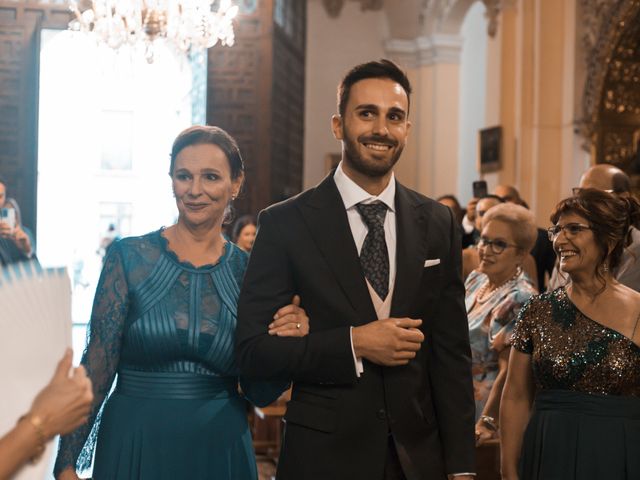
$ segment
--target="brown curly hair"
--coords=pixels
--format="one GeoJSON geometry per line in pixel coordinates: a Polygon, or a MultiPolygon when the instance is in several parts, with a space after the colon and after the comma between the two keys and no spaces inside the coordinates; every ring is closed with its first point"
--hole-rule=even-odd
{"type": "Polygon", "coordinates": [[[596,267],[596,275],[604,284],[605,280],[600,272],[606,263],[612,271],[619,265],[624,249],[631,243],[631,232],[630,227],[640,222],[640,203],[632,196],[628,194],[615,195],[601,190],[590,188],[579,189],[577,194],[561,201],[557,204],[550,218],[553,224],[556,225],[561,215],[573,213],[586,219],[593,233],[595,241],[601,252],[601,256],[596,267]]]}

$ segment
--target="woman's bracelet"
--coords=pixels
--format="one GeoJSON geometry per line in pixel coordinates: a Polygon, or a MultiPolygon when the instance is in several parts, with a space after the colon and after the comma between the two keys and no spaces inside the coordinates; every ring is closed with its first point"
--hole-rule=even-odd
{"type": "Polygon", "coordinates": [[[34,454],[30,459],[30,463],[34,464],[38,462],[42,456],[45,450],[46,446],[47,440],[42,424],[43,424],[42,420],[39,416],[30,414],[24,414],[18,421],[18,423],[26,419],[35,431],[38,439],[38,443],[36,452],[34,454]]]}
{"type": "Polygon", "coordinates": [[[490,416],[486,415],[480,415],[480,420],[490,429],[495,432],[499,431],[498,430],[498,427],[494,418],[490,416]]]}

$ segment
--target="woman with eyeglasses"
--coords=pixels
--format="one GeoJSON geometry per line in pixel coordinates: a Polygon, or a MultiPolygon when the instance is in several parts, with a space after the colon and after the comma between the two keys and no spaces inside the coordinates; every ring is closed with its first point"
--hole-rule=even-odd
{"type": "Polygon", "coordinates": [[[594,189],[582,189],[574,196],[560,202],[551,216],[552,225],[548,232],[560,261],[560,269],[570,277],[568,285],[535,297],[522,310],[513,333],[513,344],[501,410],[502,438],[502,478],[506,480],[554,479],[573,480],[627,480],[640,478],[640,328],[640,294],[616,281],[610,273],[618,264],[629,239],[629,228],[640,216],[640,206],[635,199],[619,197],[594,189]]]}
{"type": "Polygon", "coordinates": [[[472,358],[472,368],[476,406],[476,442],[480,445],[498,436],[498,414],[502,390],[506,376],[512,329],[519,310],[530,297],[537,293],[529,277],[523,272],[522,265],[538,236],[532,213],[525,208],[511,203],[505,203],[490,207],[482,218],[481,233],[478,245],[479,265],[469,276],[465,284],[466,292],[466,306],[468,315],[472,358]]]}

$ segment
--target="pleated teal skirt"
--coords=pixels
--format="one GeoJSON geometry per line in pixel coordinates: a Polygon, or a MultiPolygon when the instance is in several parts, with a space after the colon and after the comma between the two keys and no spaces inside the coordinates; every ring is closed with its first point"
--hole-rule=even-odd
{"type": "Polygon", "coordinates": [[[117,387],[105,405],[102,415],[96,450],[93,474],[94,480],[159,480],[166,479],[257,480],[257,469],[246,414],[246,402],[238,395],[235,379],[224,379],[192,374],[120,372],[117,387]]]}
{"type": "Polygon", "coordinates": [[[640,398],[589,394],[563,390],[547,390],[536,395],[533,413],[524,435],[520,466],[520,480],[640,480],[640,398]]]}

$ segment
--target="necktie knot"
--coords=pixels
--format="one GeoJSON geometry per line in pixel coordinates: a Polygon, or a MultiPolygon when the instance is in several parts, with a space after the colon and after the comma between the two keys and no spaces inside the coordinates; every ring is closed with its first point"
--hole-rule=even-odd
{"type": "Polygon", "coordinates": [[[364,204],[360,203],[355,206],[369,229],[383,226],[387,211],[387,206],[383,203],[378,201],[370,204],[364,204]]]}

